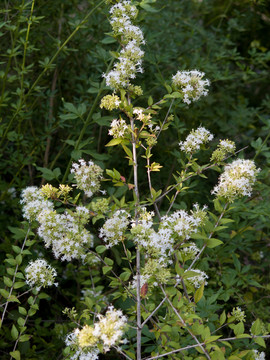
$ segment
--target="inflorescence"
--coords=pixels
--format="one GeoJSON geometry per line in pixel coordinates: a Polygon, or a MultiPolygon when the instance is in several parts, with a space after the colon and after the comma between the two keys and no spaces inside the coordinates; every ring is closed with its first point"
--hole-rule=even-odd
{"type": "Polygon", "coordinates": [[[107,74],[103,74],[103,76],[106,80],[106,85],[116,90],[123,88],[128,88],[132,86],[130,80],[135,78],[137,72],[143,72],[142,65],[142,58],[145,52],[141,50],[140,45],[145,44],[144,37],[141,29],[133,24],[133,22],[137,16],[138,11],[135,5],[132,5],[130,1],[121,1],[111,7],[110,12],[111,17],[110,22],[113,30],[114,36],[118,38],[123,47],[119,54],[118,61],[114,66],[114,68],[107,74]]]}
{"type": "Polygon", "coordinates": [[[178,71],[172,78],[172,83],[175,89],[180,92],[183,96],[183,102],[189,105],[193,101],[199,100],[201,96],[205,96],[208,94],[208,90],[206,87],[210,85],[209,79],[203,80],[205,74],[197,70],[192,70],[190,71],[178,71]]]}
{"type": "Polygon", "coordinates": [[[28,265],[25,270],[26,283],[31,287],[35,287],[38,291],[42,288],[43,288],[54,285],[56,286],[59,284],[55,282],[55,279],[57,275],[56,270],[49,265],[46,260],[42,259],[38,259],[34,261],[30,261],[28,265]]]}
{"type": "Polygon", "coordinates": [[[105,315],[97,314],[99,321],[90,326],[86,325],[81,329],[75,329],[72,333],[67,336],[65,341],[67,346],[69,346],[76,352],[69,360],[94,360],[98,359],[98,354],[101,352],[105,353],[109,351],[111,347],[127,341],[125,339],[121,341],[127,321],[127,318],[123,314],[121,310],[116,310],[111,305],[105,315]]]}
{"type": "Polygon", "coordinates": [[[219,184],[214,187],[212,194],[214,194],[218,197],[223,197],[227,202],[232,202],[238,198],[245,196],[251,196],[252,188],[255,182],[260,169],[256,169],[254,161],[250,160],[237,159],[230,164],[226,165],[224,171],[219,178],[219,184]]]}

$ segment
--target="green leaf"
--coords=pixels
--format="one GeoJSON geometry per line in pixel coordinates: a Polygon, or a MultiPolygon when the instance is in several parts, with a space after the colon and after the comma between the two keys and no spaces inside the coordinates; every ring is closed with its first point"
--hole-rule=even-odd
{"type": "Polygon", "coordinates": [[[214,248],[224,243],[222,241],[217,239],[211,238],[212,239],[208,239],[207,242],[207,247],[212,248],[214,248]]]}
{"type": "Polygon", "coordinates": [[[12,266],[16,266],[16,260],[13,258],[9,258],[5,259],[5,261],[6,262],[12,266]]]}
{"type": "Polygon", "coordinates": [[[256,319],[256,321],[252,324],[251,329],[251,331],[250,329],[252,335],[260,335],[261,331],[261,323],[260,319],[256,319]]]}
{"type": "Polygon", "coordinates": [[[110,266],[104,266],[102,269],[104,275],[108,273],[108,272],[112,270],[112,267],[110,266]]]}
{"type": "Polygon", "coordinates": [[[239,322],[238,324],[233,327],[233,330],[236,336],[239,335],[243,334],[244,332],[244,326],[243,322],[239,322]]]}
{"type": "Polygon", "coordinates": [[[6,300],[9,296],[9,292],[8,291],[4,289],[0,289],[0,293],[6,300]]]}
{"type": "Polygon", "coordinates": [[[25,315],[27,315],[27,312],[25,308],[20,306],[19,306],[18,310],[20,314],[25,315]]]}
{"type": "Polygon", "coordinates": [[[224,209],[223,208],[220,203],[219,199],[217,198],[213,201],[214,203],[214,207],[217,212],[222,213],[224,209]]]}
{"type": "Polygon", "coordinates": [[[225,323],[226,319],[226,314],[225,309],[220,316],[220,321],[219,319],[220,325],[223,325],[225,323]]]}
{"type": "Polygon", "coordinates": [[[195,303],[198,303],[202,297],[203,296],[204,288],[204,283],[199,287],[201,288],[197,289],[195,293],[194,298],[195,303]]]}
{"type": "Polygon", "coordinates": [[[112,264],[113,266],[114,261],[111,259],[106,257],[105,256],[104,261],[106,264],[111,266],[112,264]]]}
{"type": "Polygon", "coordinates": [[[18,325],[21,327],[23,327],[25,322],[25,319],[21,317],[20,316],[17,320],[18,325]]]}
{"type": "Polygon", "coordinates": [[[20,254],[21,250],[22,249],[18,246],[12,245],[12,248],[15,253],[20,254]]]}
{"type": "Polygon", "coordinates": [[[9,302],[16,302],[20,303],[19,299],[14,295],[10,295],[8,299],[6,300],[9,302]]]}
{"type": "Polygon", "coordinates": [[[140,3],[139,6],[145,10],[145,11],[153,13],[159,12],[160,11],[154,8],[150,5],[146,3],[140,3]]]}
{"type": "Polygon", "coordinates": [[[11,279],[5,276],[4,275],[3,281],[4,279],[4,284],[9,287],[12,287],[13,283],[11,279]]]}
{"type": "Polygon", "coordinates": [[[119,144],[123,141],[122,140],[121,138],[115,138],[117,139],[113,139],[108,143],[106,145],[107,147],[112,146],[114,146],[119,144]]]}
{"type": "Polygon", "coordinates": [[[205,339],[205,343],[207,343],[207,344],[215,341],[221,337],[223,336],[221,335],[217,335],[215,336],[211,336],[205,339]]]}
{"type": "Polygon", "coordinates": [[[22,255],[20,254],[16,256],[15,260],[17,265],[20,265],[22,262],[22,255]]]}
{"type": "Polygon", "coordinates": [[[16,360],[20,360],[21,359],[20,352],[21,351],[17,350],[9,353],[12,357],[13,358],[16,360]]]}
{"type": "Polygon", "coordinates": [[[15,282],[14,285],[14,289],[18,289],[26,285],[25,282],[15,282]]]}
{"type": "Polygon", "coordinates": [[[103,253],[107,250],[106,246],[102,245],[100,245],[96,247],[96,251],[98,254],[102,254],[103,253]]]}
{"type": "Polygon", "coordinates": [[[262,337],[258,337],[253,340],[259,345],[265,348],[266,348],[266,345],[264,339],[262,337]]]}
{"type": "Polygon", "coordinates": [[[28,334],[24,334],[19,338],[19,342],[24,342],[28,341],[31,337],[32,336],[28,334]]]}
{"type": "Polygon", "coordinates": [[[11,332],[12,339],[15,340],[18,338],[19,333],[15,325],[13,323],[12,327],[11,332]]]}

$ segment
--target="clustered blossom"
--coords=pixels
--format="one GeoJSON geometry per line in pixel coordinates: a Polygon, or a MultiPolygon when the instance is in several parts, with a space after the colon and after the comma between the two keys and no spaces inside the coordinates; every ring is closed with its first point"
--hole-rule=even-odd
{"type": "Polygon", "coordinates": [[[114,119],[111,123],[111,127],[109,131],[109,135],[113,136],[113,138],[122,138],[127,134],[128,130],[128,126],[125,121],[126,120],[120,119],[114,119]]]}
{"type": "Polygon", "coordinates": [[[44,209],[51,210],[53,209],[53,205],[50,201],[45,199],[41,191],[38,187],[32,186],[28,187],[22,191],[21,199],[20,203],[23,204],[23,217],[30,221],[32,221],[36,220],[40,212],[44,210],[44,209]]]}
{"type": "Polygon", "coordinates": [[[233,308],[233,310],[231,314],[233,316],[234,316],[236,321],[240,322],[244,322],[245,320],[245,312],[241,310],[241,308],[239,307],[235,307],[237,308],[233,308]]]}
{"type": "Polygon", "coordinates": [[[126,342],[126,340],[121,340],[127,322],[127,318],[123,314],[121,310],[117,310],[110,306],[105,315],[97,314],[99,321],[92,326],[86,325],[81,329],[75,329],[72,333],[67,336],[65,341],[66,345],[71,347],[76,352],[69,360],[97,360],[100,352],[106,353],[113,346],[126,342]]]}
{"type": "Polygon", "coordinates": [[[56,286],[59,284],[55,282],[55,278],[57,275],[56,270],[49,265],[46,260],[42,259],[38,259],[33,262],[32,260],[29,264],[25,269],[26,278],[26,282],[30,287],[34,287],[39,291],[43,286],[43,288],[54,285],[56,286]]]}
{"type": "Polygon", "coordinates": [[[132,22],[136,17],[138,13],[136,6],[132,5],[130,1],[122,0],[111,7],[110,11],[111,17],[110,23],[112,27],[115,36],[120,38],[123,48],[120,52],[117,63],[115,64],[113,69],[107,74],[103,74],[107,85],[117,90],[121,88],[127,88],[131,86],[130,80],[135,78],[137,72],[143,72],[142,65],[142,57],[144,56],[144,52],[140,49],[140,45],[145,43],[143,34],[140,28],[132,24],[132,22]]]}
{"type": "Polygon", "coordinates": [[[186,104],[190,104],[193,101],[199,100],[201,96],[205,96],[208,94],[208,90],[206,87],[210,85],[209,79],[204,80],[202,79],[205,74],[202,72],[195,70],[190,71],[178,71],[172,78],[172,82],[175,88],[184,95],[183,100],[186,104]]]}
{"type": "Polygon", "coordinates": [[[207,207],[205,206],[201,210],[198,205],[199,204],[194,204],[194,210],[191,211],[191,214],[188,214],[186,211],[182,210],[175,211],[174,213],[169,216],[162,217],[161,222],[161,228],[170,231],[172,236],[175,238],[180,238],[181,240],[185,240],[189,239],[192,234],[197,232],[199,227],[202,225],[205,220],[207,215],[206,211],[205,211],[207,207]]]}
{"type": "Polygon", "coordinates": [[[59,185],[59,189],[58,189],[47,183],[47,184],[42,186],[41,190],[40,190],[42,195],[48,199],[50,199],[48,198],[54,199],[62,197],[65,199],[66,199],[72,189],[70,186],[62,184],[59,185]]]}
{"type": "Polygon", "coordinates": [[[235,152],[236,148],[235,144],[234,142],[227,139],[228,140],[220,140],[219,144],[217,148],[213,153],[211,157],[211,161],[217,163],[219,163],[225,159],[225,158],[228,154],[232,154],[235,152]]]}
{"type": "Polygon", "coordinates": [[[199,252],[199,249],[194,242],[190,242],[186,244],[180,249],[180,252],[182,259],[184,262],[191,259],[194,259],[199,252]]]}
{"type": "Polygon", "coordinates": [[[117,95],[113,94],[111,95],[107,95],[105,96],[101,99],[100,108],[104,108],[110,111],[111,111],[118,108],[121,102],[119,97],[117,95]]]}
{"type": "Polygon", "coordinates": [[[118,244],[123,238],[126,230],[129,224],[129,214],[124,210],[117,210],[113,215],[113,216],[106,221],[103,226],[100,230],[99,233],[100,237],[102,237],[105,242],[107,247],[109,248],[113,246],[118,244]]]}
{"type": "Polygon", "coordinates": [[[216,195],[218,197],[224,197],[227,201],[232,202],[236,199],[245,196],[251,196],[252,188],[256,180],[256,177],[260,170],[256,168],[254,161],[250,160],[237,159],[230,164],[226,165],[224,171],[219,178],[219,185],[215,186],[211,193],[216,195]]]}
{"type": "Polygon", "coordinates": [[[100,213],[103,214],[107,213],[109,210],[109,199],[103,198],[99,199],[98,199],[92,202],[91,203],[91,208],[95,213],[100,214],[100,213]]]}
{"type": "Polygon", "coordinates": [[[96,192],[100,190],[100,181],[102,177],[103,171],[100,166],[96,165],[93,161],[88,161],[88,164],[85,160],[81,159],[80,158],[79,163],[73,163],[71,171],[71,173],[74,173],[75,179],[77,183],[77,188],[84,191],[87,196],[90,197],[96,192]]]}
{"type": "Polygon", "coordinates": [[[265,353],[263,352],[259,352],[259,351],[254,349],[253,352],[253,358],[251,359],[256,360],[265,360],[265,353]]]}
{"type": "Polygon", "coordinates": [[[137,223],[133,222],[132,224],[131,233],[134,238],[134,242],[141,248],[145,250],[148,256],[158,258],[161,263],[169,263],[172,261],[167,258],[174,252],[173,248],[175,241],[184,241],[189,239],[192,233],[196,233],[198,229],[203,223],[206,217],[205,207],[201,210],[196,203],[195,208],[189,215],[185,210],[180,210],[175,212],[169,216],[165,216],[161,218],[161,222],[158,231],[153,230],[153,222],[150,214],[148,218],[140,218],[137,223]]]}
{"type": "Polygon", "coordinates": [[[39,236],[44,240],[46,249],[52,245],[52,250],[56,258],[60,258],[63,262],[65,260],[69,261],[80,258],[84,259],[85,255],[84,247],[89,247],[93,246],[93,236],[84,228],[90,217],[89,210],[82,206],[77,207],[75,212],[67,211],[63,214],[59,214],[52,210],[45,210],[40,213],[38,217],[38,220],[40,224],[38,231],[39,236]]]}
{"type": "MultiPolygon", "coordinates": [[[[185,277],[185,280],[196,288],[199,288],[203,283],[206,285],[207,285],[207,281],[205,280],[209,277],[208,276],[205,272],[198,269],[192,269],[191,271],[196,273],[199,275],[193,275],[195,274],[185,277]]],[[[187,272],[188,270],[184,271],[187,272]]]]}
{"type": "MultiPolygon", "coordinates": [[[[169,280],[171,276],[170,271],[163,262],[160,262],[160,259],[153,259],[149,258],[151,259],[147,259],[145,266],[141,268],[140,281],[140,288],[144,287],[142,286],[147,285],[147,290],[145,296],[147,293],[152,287],[156,287],[160,284],[165,284],[169,280]]],[[[137,275],[135,275],[130,285],[131,290],[136,290],[137,288],[137,275]]]]}
{"type": "Polygon", "coordinates": [[[184,142],[182,140],[179,144],[181,150],[189,154],[191,154],[199,150],[203,144],[205,144],[212,140],[214,136],[208,130],[203,127],[199,127],[198,129],[194,130],[192,130],[190,134],[189,134],[184,142]]]}

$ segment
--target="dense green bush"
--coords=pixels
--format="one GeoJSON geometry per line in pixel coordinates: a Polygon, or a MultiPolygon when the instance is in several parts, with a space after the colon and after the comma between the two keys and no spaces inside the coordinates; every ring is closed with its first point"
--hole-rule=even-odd
{"type": "MultiPolygon", "coordinates": [[[[93,263],[92,256],[87,265],[75,260],[65,263],[55,260],[37,236],[37,221],[30,225],[22,219],[21,190],[28,186],[72,184],[71,163],[81,158],[90,159],[107,171],[107,181],[102,186],[110,198],[110,209],[126,208],[136,219],[136,198],[133,193],[133,172],[125,156],[132,158],[130,145],[105,147],[112,137],[108,135],[109,123],[119,115],[100,108],[101,97],[112,92],[101,75],[111,69],[120,47],[112,36],[105,1],[15,1],[5,1],[1,9],[0,37],[1,49],[0,70],[1,196],[1,242],[2,308],[5,318],[1,328],[1,358],[8,359],[16,341],[20,337],[18,346],[22,359],[68,358],[68,349],[63,353],[65,336],[74,328],[73,321],[90,324],[90,311],[104,314],[110,302],[122,310],[133,321],[135,304],[125,287],[132,280],[127,269],[135,267],[134,253],[135,247],[129,236],[126,243],[127,253],[118,245],[105,251],[98,231],[106,219],[84,198],[80,198],[92,212],[90,229],[93,236],[100,263],[93,263]],[[60,279],[58,287],[31,293],[24,282],[27,263],[39,257],[45,257],[56,270],[60,279]],[[26,318],[28,331],[19,337],[26,318]],[[110,270],[119,275],[121,280],[113,279],[110,270]]],[[[226,214],[224,228],[219,228],[218,239],[224,243],[214,248],[209,247],[200,261],[200,269],[208,273],[210,283],[195,296],[193,288],[188,288],[187,302],[181,303],[185,288],[176,290],[170,282],[166,291],[175,307],[191,313],[193,305],[206,326],[213,332],[238,305],[246,312],[245,332],[257,318],[252,334],[259,335],[267,333],[262,324],[269,322],[269,194],[270,129],[269,108],[269,33],[270,11],[266,1],[236,1],[144,0],[135,2],[140,11],[136,21],[145,35],[144,73],[138,75],[134,84],[142,87],[144,94],[132,100],[134,106],[148,108],[168,94],[167,100],[160,104],[156,120],[162,122],[169,110],[173,117],[166,131],[161,132],[158,143],[152,150],[154,162],[162,165],[161,171],[153,172],[152,188],[167,192],[170,186],[179,183],[182,169],[202,175],[188,179],[171,208],[172,212],[181,209],[189,211],[194,203],[207,204],[211,213],[209,222],[202,231],[198,244],[203,247],[205,239],[212,231],[225,203],[212,203],[213,197],[210,192],[216,184],[223,164],[212,168],[216,171],[200,173],[200,166],[207,164],[219,139],[228,138],[235,141],[239,157],[253,159],[261,170],[251,197],[235,201],[226,214]],[[202,70],[211,81],[208,97],[187,107],[177,96],[171,106],[171,77],[177,70],[202,70]],[[199,159],[188,160],[177,144],[184,140],[190,131],[202,125],[216,135],[212,146],[195,156],[199,159]]],[[[143,356],[167,352],[193,344],[192,338],[184,332],[175,313],[163,307],[158,316],[160,330],[158,335],[157,324],[144,327],[142,342],[143,356]]],[[[145,167],[145,150],[137,149],[139,158],[138,179],[142,204],[151,198],[145,167]]],[[[149,281],[149,294],[141,301],[150,313],[163,299],[162,290],[152,287],[149,281]]],[[[130,327],[127,334],[130,344],[122,347],[132,359],[136,350],[136,331],[130,327]]],[[[155,204],[156,212],[165,216],[174,193],[170,193],[170,198],[164,197],[155,204]]],[[[257,348],[246,339],[233,342],[233,351],[257,348]]],[[[224,327],[222,337],[233,337],[243,330],[241,324],[237,329],[224,327]]],[[[191,359],[200,355],[192,350],[190,354],[175,353],[169,359],[191,359]]],[[[67,199],[62,199],[54,203],[60,214],[64,211],[67,199]]],[[[173,275],[183,276],[178,259],[171,270],[173,275]]],[[[100,358],[125,358],[115,351],[107,353],[100,358]]],[[[79,191],[75,190],[74,197],[68,198],[68,204],[77,204],[79,191]]],[[[237,353],[234,358],[249,359],[249,353],[237,353]]],[[[262,338],[257,338],[258,345],[263,346],[262,338]]],[[[211,358],[223,359],[219,353],[211,358]]],[[[200,329],[193,330],[201,337],[200,329]]],[[[188,318],[189,326],[194,319],[188,318]]],[[[208,339],[204,333],[202,340],[208,339]]],[[[122,102],[126,95],[122,93],[122,102]]]]}

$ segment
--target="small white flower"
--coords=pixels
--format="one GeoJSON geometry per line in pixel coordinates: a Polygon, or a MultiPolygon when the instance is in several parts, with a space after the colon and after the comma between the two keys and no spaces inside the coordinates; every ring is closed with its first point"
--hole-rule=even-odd
{"type": "Polygon", "coordinates": [[[25,270],[26,278],[26,282],[29,286],[34,287],[38,290],[39,290],[43,287],[45,287],[53,285],[57,286],[59,284],[54,282],[55,278],[57,275],[56,270],[49,265],[44,259],[38,259],[33,262],[32,260],[28,265],[25,270]]]}
{"type": "Polygon", "coordinates": [[[199,127],[198,129],[194,130],[192,130],[190,134],[189,134],[184,142],[181,141],[179,144],[181,150],[187,153],[193,153],[199,150],[203,144],[205,144],[212,140],[214,136],[208,130],[203,127],[199,127]]]}

